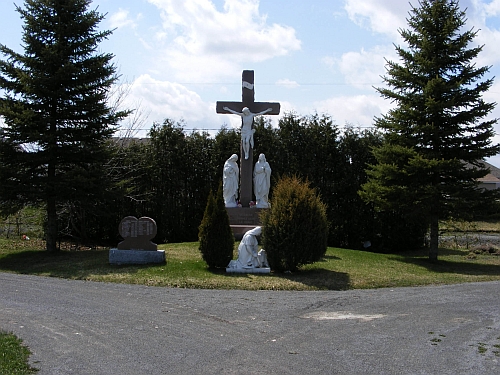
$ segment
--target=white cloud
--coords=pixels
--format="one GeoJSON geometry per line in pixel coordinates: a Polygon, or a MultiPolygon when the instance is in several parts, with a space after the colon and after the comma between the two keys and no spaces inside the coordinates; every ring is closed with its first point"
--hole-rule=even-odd
{"type": "Polygon", "coordinates": [[[300,87],[300,85],[295,81],[294,81],[287,79],[281,79],[276,82],[276,85],[291,89],[300,87]]]}
{"type": "MultiPolygon", "coordinates": [[[[390,36],[396,44],[403,44],[397,30],[401,28],[408,29],[407,19],[411,8],[409,2],[396,0],[346,0],[345,8],[350,19],[358,25],[374,32],[390,36]]],[[[473,44],[484,45],[483,51],[479,55],[476,62],[479,66],[491,65],[500,62],[500,55],[497,50],[500,40],[500,30],[488,27],[487,22],[488,18],[500,16],[500,0],[495,0],[488,2],[481,0],[464,0],[460,2],[461,9],[466,10],[467,24],[463,30],[474,28],[478,33],[473,44]]],[[[372,76],[383,74],[383,70],[377,69],[377,66],[385,66],[385,61],[381,60],[380,52],[387,58],[393,60],[397,58],[393,48],[379,47],[366,51],[345,53],[340,60],[331,59],[324,59],[324,62],[332,66],[338,66],[345,75],[348,82],[354,83],[353,79],[357,76],[359,80],[365,80],[372,76]]],[[[414,6],[419,7],[418,2],[411,2],[414,6]]]]}
{"type": "Polygon", "coordinates": [[[301,42],[297,39],[294,28],[276,24],[268,25],[265,16],[259,14],[259,1],[243,0],[225,0],[223,11],[218,10],[211,0],[148,0],[161,10],[161,16],[163,20],[163,29],[174,35],[171,45],[165,45],[164,60],[176,70],[178,78],[183,79],[188,78],[207,81],[207,77],[214,79],[214,75],[232,75],[236,72],[241,70],[241,64],[251,62],[260,62],[278,56],[286,55],[301,48],[301,42]]]}
{"type": "Polygon", "coordinates": [[[498,16],[500,15],[500,0],[492,0],[488,5],[488,3],[484,5],[487,17],[491,17],[498,16]]]}
{"type": "Polygon", "coordinates": [[[482,51],[478,56],[477,63],[479,66],[490,65],[500,62],[500,56],[497,49],[500,42],[500,30],[497,28],[492,28],[488,26],[488,19],[493,18],[498,18],[500,15],[500,0],[494,0],[489,3],[481,0],[467,0],[473,2],[468,6],[467,13],[468,23],[466,27],[469,29],[472,28],[478,33],[473,43],[484,46],[482,51]]]}
{"type": "Polygon", "coordinates": [[[395,0],[346,0],[345,7],[349,17],[353,22],[360,26],[368,29],[374,32],[388,35],[395,39],[399,38],[398,29],[407,27],[406,19],[411,8],[407,1],[395,0]]]}
{"type": "Polygon", "coordinates": [[[176,121],[183,119],[191,127],[197,124],[203,124],[203,127],[211,127],[216,123],[220,123],[215,113],[215,105],[204,102],[198,94],[188,89],[181,84],[157,80],[146,74],[140,76],[132,83],[127,96],[123,104],[123,108],[136,108],[138,103],[140,103],[140,109],[149,114],[148,127],[154,122],[162,123],[167,117],[176,121]]]}
{"type": "Polygon", "coordinates": [[[463,5],[461,2],[462,8],[467,8],[467,15],[469,19],[473,19],[477,23],[484,24],[486,19],[486,18],[493,17],[500,15],[500,0],[494,0],[489,2],[482,0],[465,0],[463,5]]]}
{"type": "Polygon", "coordinates": [[[314,103],[315,107],[318,113],[325,113],[329,115],[340,125],[349,124],[362,127],[371,127],[374,123],[374,116],[379,117],[387,112],[391,107],[390,102],[376,95],[360,95],[356,96],[345,96],[335,97],[314,103]]]}
{"type": "MultiPolygon", "coordinates": [[[[111,15],[109,20],[111,28],[116,28],[131,27],[135,29],[136,25],[135,21],[129,18],[129,12],[130,11],[119,8],[119,10],[115,13],[111,15]]],[[[139,17],[140,19],[140,14],[139,17]]]]}
{"type": "Polygon", "coordinates": [[[500,30],[496,29],[490,29],[484,26],[479,32],[474,42],[480,45],[483,45],[483,50],[479,54],[477,58],[477,65],[482,66],[496,64],[500,62],[500,55],[498,52],[498,47],[500,44],[500,30]]]}
{"type": "Polygon", "coordinates": [[[385,74],[385,70],[386,60],[397,60],[397,55],[393,46],[376,46],[372,49],[367,51],[363,49],[359,52],[349,52],[345,53],[338,59],[327,57],[323,59],[324,63],[339,71],[344,75],[346,83],[360,89],[369,89],[373,86],[382,84],[381,76],[385,74]]]}

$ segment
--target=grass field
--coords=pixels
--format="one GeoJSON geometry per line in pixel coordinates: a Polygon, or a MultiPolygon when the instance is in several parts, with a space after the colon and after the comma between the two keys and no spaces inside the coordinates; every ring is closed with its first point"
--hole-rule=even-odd
{"type": "Polygon", "coordinates": [[[224,270],[208,270],[198,250],[198,243],[161,244],[159,248],[166,251],[167,263],[163,265],[123,266],[113,266],[108,264],[108,250],[62,251],[57,254],[50,254],[43,250],[44,244],[40,241],[17,241],[0,239],[0,271],[73,279],[106,282],[112,282],[186,288],[262,290],[337,290],[446,284],[481,281],[500,280],[500,256],[486,251],[474,254],[464,249],[440,249],[439,261],[435,263],[429,262],[425,251],[400,254],[381,254],[337,248],[329,248],[321,261],[303,267],[296,273],[272,273],[268,275],[227,275],[224,270]]]}
{"type": "Polygon", "coordinates": [[[18,338],[11,334],[0,331],[0,374],[5,375],[27,375],[36,373],[37,370],[29,366],[28,359],[30,352],[22,343],[18,338]]]}

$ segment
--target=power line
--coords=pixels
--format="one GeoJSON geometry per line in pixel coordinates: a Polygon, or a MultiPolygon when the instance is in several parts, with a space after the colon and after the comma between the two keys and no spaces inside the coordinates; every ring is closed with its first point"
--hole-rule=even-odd
{"type": "MultiPolygon", "coordinates": [[[[281,86],[285,87],[290,86],[296,87],[305,86],[344,86],[367,85],[379,85],[384,83],[382,82],[353,82],[349,83],[331,82],[318,83],[313,82],[309,83],[303,83],[291,81],[292,82],[276,83],[258,83],[259,86],[281,86]]],[[[214,82],[168,82],[183,85],[204,85],[211,86],[215,85],[234,86],[241,86],[241,83],[214,82]]],[[[168,81],[156,82],[144,82],[138,83],[135,81],[132,83],[127,83],[130,85],[138,84],[139,85],[160,85],[168,81]]]]}
{"type": "MultiPolygon", "coordinates": [[[[184,128],[180,128],[184,131],[218,131],[222,129],[223,128],[198,128],[196,127],[192,128],[188,128],[182,127],[184,128]]],[[[342,129],[347,128],[364,129],[377,128],[375,125],[369,126],[347,125],[341,125],[336,127],[342,129]]],[[[150,128],[136,128],[132,130],[132,132],[138,131],[142,131],[151,130],[151,126],[150,128]]],[[[119,129],[118,132],[123,131],[130,131],[129,129],[119,129]]],[[[225,129],[232,130],[237,130],[234,128],[227,128],[225,129]]]]}

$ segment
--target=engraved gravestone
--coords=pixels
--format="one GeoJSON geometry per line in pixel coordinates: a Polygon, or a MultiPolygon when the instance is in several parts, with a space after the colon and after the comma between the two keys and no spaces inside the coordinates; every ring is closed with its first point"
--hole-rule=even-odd
{"type": "Polygon", "coordinates": [[[123,239],[115,249],[110,249],[109,256],[109,263],[118,265],[127,264],[138,264],[165,263],[165,250],[157,250],[157,245],[150,241],[156,236],[157,230],[156,222],[152,218],[146,217],[137,218],[133,216],[127,216],[120,221],[119,228],[119,232],[123,239]]]}
{"type": "Polygon", "coordinates": [[[156,222],[152,219],[148,217],[142,217],[139,219],[133,216],[127,216],[120,222],[119,229],[119,233],[124,239],[124,241],[120,242],[117,247],[121,250],[144,250],[157,251],[157,245],[150,240],[156,236],[157,230],[156,222]]]}

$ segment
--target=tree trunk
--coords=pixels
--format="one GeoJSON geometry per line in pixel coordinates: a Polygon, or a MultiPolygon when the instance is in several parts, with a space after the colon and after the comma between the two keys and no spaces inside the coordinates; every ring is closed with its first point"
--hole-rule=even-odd
{"type": "Polygon", "coordinates": [[[438,215],[432,215],[431,219],[430,228],[430,237],[429,260],[432,261],[437,261],[438,259],[438,251],[439,229],[439,219],[438,215]]]}
{"type": "Polygon", "coordinates": [[[49,197],[47,201],[47,217],[46,240],[46,248],[48,252],[58,252],[57,243],[57,235],[58,231],[57,226],[57,220],[56,201],[54,197],[49,197]]]}
{"type": "Polygon", "coordinates": [[[57,215],[56,194],[54,186],[55,178],[56,176],[55,171],[55,167],[54,163],[49,163],[48,168],[47,185],[47,202],[46,200],[47,208],[47,214],[46,241],[46,248],[48,252],[58,252],[57,241],[58,230],[57,223],[57,215]]]}

